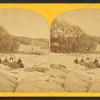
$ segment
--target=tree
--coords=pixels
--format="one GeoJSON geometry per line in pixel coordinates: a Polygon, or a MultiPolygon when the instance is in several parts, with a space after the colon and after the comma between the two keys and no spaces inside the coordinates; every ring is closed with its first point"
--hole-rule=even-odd
{"type": "Polygon", "coordinates": [[[60,47],[59,51],[62,52],[93,52],[95,49],[97,44],[97,40],[99,42],[96,37],[87,35],[85,31],[83,30],[78,26],[72,25],[63,21],[64,22],[58,21],[56,18],[56,21],[55,19],[51,25],[51,32],[50,30],[51,34],[50,36],[51,40],[51,51],[55,50],[54,49],[59,50],[57,49],[55,48],[58,48],[58,47],[53,44],[56,42],[59,44],[59,49],[60,47]]]}

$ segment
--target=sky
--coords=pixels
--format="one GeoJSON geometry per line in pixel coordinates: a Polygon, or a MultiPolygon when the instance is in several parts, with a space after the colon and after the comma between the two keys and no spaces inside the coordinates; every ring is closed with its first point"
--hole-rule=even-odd
{"type": "Polygon", "coordinates": [[[0,26],[3,26],[9,33],[10,34],[17,36],[23,36],[33,38],[49,38],[49,27],[47,22],[44,18],[44,17],[35,12],[27,10],[21,9],[16,9],[11,8],[7,9],[0,9],[0,26]]]}
{"type": "Polygon", "coordinates": [[[82,28],[86,33],[87,34],[94,36],[100,36],[100,9],[77,9],[79,10],[74,10],[66,12],[63,13],[56,17],[57,19],[61,21],[65,21],[69,23],[70,24],[78,26],[82,28]]]}

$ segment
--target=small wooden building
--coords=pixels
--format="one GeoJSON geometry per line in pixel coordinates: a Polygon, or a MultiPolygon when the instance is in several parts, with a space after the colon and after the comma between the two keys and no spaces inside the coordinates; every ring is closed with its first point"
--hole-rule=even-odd
{"type": "Polygon", "coordinates": [[[27,45],[21,44],[18,51],[20,52],[27,53],[38,52],[40,49],[41,48],[37,46],[27,45]]]}

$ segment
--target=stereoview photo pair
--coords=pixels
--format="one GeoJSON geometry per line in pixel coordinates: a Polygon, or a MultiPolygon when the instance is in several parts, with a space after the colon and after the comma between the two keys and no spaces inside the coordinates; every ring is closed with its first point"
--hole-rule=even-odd
{"type": "Polygon", "coordinates": [[[0,12],[0,92],[6,92],[39,93],[43,93],[43,92],[47,93],[51,92],[56,93],[60,92],[61,93],[72,93],[76,92],[85,93],[91,92],[93,93],[100,92],[100,9],[82,9],[65,12],[56,17],[51,24],[50,28],[47,22],[44,17],[37,13],[32,11],[21,9],[15,9],[1,9],[0,12]]]}

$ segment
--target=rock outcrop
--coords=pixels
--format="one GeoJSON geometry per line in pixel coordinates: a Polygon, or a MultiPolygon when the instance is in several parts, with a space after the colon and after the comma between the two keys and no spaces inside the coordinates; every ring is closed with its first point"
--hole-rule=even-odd
{"type": "Polygon", "coordinates": [[[17,79],[14,77],[0,72],[0,92],[14,92],[17,84],[17,79]]]}
{"type": "Polygon", "coordinates": [[[34,93],[43,92],[49,92],[49,82],[37,80],[33,80],[35,81],[28,79],[22,79],[21,82],[20,80],[18,84],[15,92],[36,92],[34,93]]]}
{"type": "Polygon", "coordinates": [[[75,71],[72,71],[68,69],[62,65],[56,64],[52,64],[51,67],[51,71],[50,69],[51,75],[50,82],[51,92],[88,92],[89,87],[90,89],[91,80],[92,80],[90,76],[87,76],[75,71]]]}

